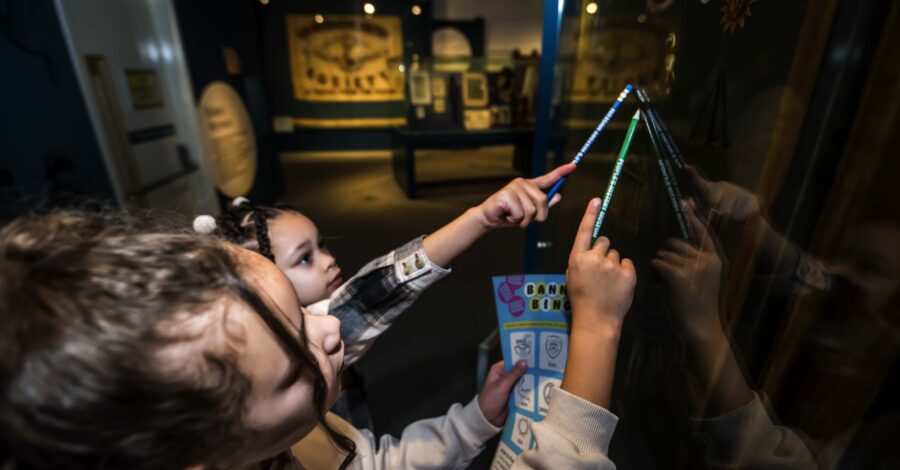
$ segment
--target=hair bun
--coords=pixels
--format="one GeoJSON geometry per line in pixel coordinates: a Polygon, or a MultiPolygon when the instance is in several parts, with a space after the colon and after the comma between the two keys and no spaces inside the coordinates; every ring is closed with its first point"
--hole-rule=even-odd
{"type": "Polygon", "coordinates": [[[231,205],[231,206],[236,207],[238,207],[244,204],[248,204],[250,203],[249,199],[248,199],[244,197],[237,197],[232,200],[231,205]]]}
{"type": "Polygon", "coordinates": [[[194,219],[192,224],[194,231],[198,233],[207,235],[211,234],[216,230],[217,226],[215,218],[209,215],[199,215],[194,219]]]}

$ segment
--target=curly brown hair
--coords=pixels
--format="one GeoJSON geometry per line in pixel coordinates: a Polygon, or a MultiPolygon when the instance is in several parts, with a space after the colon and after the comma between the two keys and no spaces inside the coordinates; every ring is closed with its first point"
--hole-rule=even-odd
{"type": "Polygon", "coordinates": [[[0,231],[0,413],[0,427],[5,465],[14,468],[78,468],[181,469],[200,464],[216,467],[234,462],[254,439],[242,422],[251,382],[238,367],[233,347],[204,345],[203,353],[186,358],[175,367],[160,363],[159,351],[170,345],[197,337],[176,326],[189,319],[213,315],[210,305],[228,296],[246,304],[266,323],[297,368],[314,376],[313,400],[321,426],[348,455],[341,467],[346,467],[356,454],[352,440],[333,431],[325,421],[327,386],[317,362],[308,349],[302,327],[299,340],[289,332],[260,294],[245,279],[237,248],[211,237],[172,233],[138,233],[115,218],[77,213],[59,213],[18,219],[0,231]]]}

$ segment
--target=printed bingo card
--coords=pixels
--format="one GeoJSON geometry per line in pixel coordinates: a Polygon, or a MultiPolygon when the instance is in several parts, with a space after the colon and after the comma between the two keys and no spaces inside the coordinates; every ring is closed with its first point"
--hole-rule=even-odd
{"type": "Polygon", "coordinates": [[[571,314],[571,305],[567,296],[565,275],[514,275],[493,277],[493,282],[503,358],[507,370],[520,360],[528,362],[528,371],[513,388],[510,399],[508,416],[492,466],[492,470],[507,470],[520,453],[533,447],[531,423],[544,419],[549,409],[549,400],[552,389],[560,386],[566,362],[571,314]]]}

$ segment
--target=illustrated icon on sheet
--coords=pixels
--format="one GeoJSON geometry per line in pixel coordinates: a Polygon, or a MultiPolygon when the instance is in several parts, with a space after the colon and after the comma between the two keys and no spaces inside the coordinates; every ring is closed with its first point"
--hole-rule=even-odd
{"type": "Polygon", "coordinates": [[[564,372],[567,357],[566,350],[567,352],[568,335],[564,333],[541,332],[540,337],[540,353],[539,364],[542,369],[553,371],[564,372]]]}
{"type": "Polygon", "coordinates": [[[525,419],[521,419],[518,423],[517,428],[518,433],[522,435],[526,435],[528,432],[530,428],[527,421],[525,419]]]}
{"type": "Polygon", "coordinates": [[[532,441],[532,420],[528,417],[524,415],[516,413],[512,436],[511,436],[513,444],[514,444],[521,449],[530,449],[532,441]]]}
{"type": "Polygon", "coordinates": [[[545,343],[545,351],[552,359],[556,359],[562,351],[563,346],[563,342],[561,337],[557,335],[549,335],[545,343]]]}
{"type": "Polygon", "coordinates": [[[542,397],[545,402],[549,404],[553,389],[555,388],[555,384],[552,382],[547,382],[544,386],[542,392],[542,397]]]}
{"type": "Polygon", "coordinates": [[[530,374],[525,374],[518,382],[515,389],[516,393],[515,401],[518,408],[534,412],[535,410],[535,376],[530,374]]]}
{"type": "Polygon", "coordinates": [[[536,367],[537,351],[536,342],[537,338],[533,332],[525,331],[527,332],[517,332],[509,334],[509,342],[508,346],[513,364],[520,361],[526,361],[529,367],[536,367]]]}
{"type": "Polygon", "coordinates": [[[538,389],[538,413],[542,416],[546,416],[549,412],[550,401],[555,388],[559,388],[561,384],[561,380],[556,378],[544,376],[539,378],[538,389]]]}
{"type": "Polygon", "coordinates": [[[517,355],[521,356],[525,356],[530,354],[532,346],[530,341],[530,337],[523,337],[517,339],[515,344],[514,349],[517,355]]]}

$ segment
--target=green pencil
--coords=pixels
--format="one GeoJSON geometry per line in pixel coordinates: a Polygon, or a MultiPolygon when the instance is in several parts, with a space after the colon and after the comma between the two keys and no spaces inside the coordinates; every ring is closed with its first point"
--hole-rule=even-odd
{"type": "Polygon", "coordinates": [[[639,123],[641,114],[639,109],[633,116],[629,126],[623,143],[619,152],[617,160],[602,201],[602,205],[594,226],[591,245],[593,245],[599,236],[601,226],[606,214],[614,191],[619,178],[633,138],[636,128],[639,123]]]}

